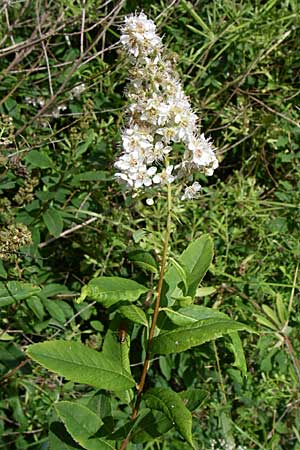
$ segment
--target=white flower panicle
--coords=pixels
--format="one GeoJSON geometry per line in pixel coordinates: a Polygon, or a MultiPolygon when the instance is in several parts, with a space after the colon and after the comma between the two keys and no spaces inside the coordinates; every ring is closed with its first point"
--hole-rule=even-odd
{"type": "MultiPolygon", "coordinates": [[[[127,126],[122,133],[122,140],[123,152],[114,165],[118,170],[116,176],[134,190],[151,191],[152,195],[161,186],[179,179],[181,183],[192,182],[194,173],[201,172],[210,176],[218,166],[218,162],[211,141],[205,138],[204,134],[200,133],[197,117],[192,109],[188,99],[183,90],[178,75],[174,69],[171,61],[163,55],[164,50],[161,39],[156,33],[156,25],[143,13],[126,17],[122,29],[120,41],[130,56],[132,64],[131,77],[127,92],[129,103],[127,114],[127,126]],[[186,150],[180,154],[172,149],[172,144],[182,144],[186,150]]],[[[197,196],[201,186],[197,181],[185,188],[182,199],[191,199],[197,196]]],[[[152,204],[153,199],[149,200],[148,204],[152,204]]]]}

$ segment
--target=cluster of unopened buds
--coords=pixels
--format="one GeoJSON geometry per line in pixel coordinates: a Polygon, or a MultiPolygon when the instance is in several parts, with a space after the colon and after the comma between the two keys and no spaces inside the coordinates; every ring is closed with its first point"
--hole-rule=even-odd
{"type": "MultiPolygon", "coordinates": [[[[211,142],[200,133],[197,118],[182,87],[177,73],[173,66],[173,62],[165,55],[161,38],[156,33],[156,25],[143,13],[126,17],[121,32],[121,43],[125,48],[131,60],[132,66],[127,94],[129,102],[126,127],[122,132],[122,142],[123,152],[114,165],[118,170],[116,177],[127,184],[133,191],[148,191],[152,196],[159,190],[161,186],[178,180],[185,188],[181,199],[191,199],[196,197],[201,188],[200,184],[193,179],[194,174],[201,172],[208,176],[213,174],[214,169],[218,167],[218,162],[211,142]]],[[[152,205],[154,199],[150,198],[147,202],[152,205]]]]}

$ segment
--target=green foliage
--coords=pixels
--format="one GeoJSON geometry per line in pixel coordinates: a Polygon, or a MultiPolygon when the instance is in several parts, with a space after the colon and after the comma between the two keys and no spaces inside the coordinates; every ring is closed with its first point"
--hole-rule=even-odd
{"type": "Polygon", "coordinates": [[[299,8],[299,1],[223,2],[143,2],[143,11],[155,19],[184,79],[185,89],[199,113],[206,134],[211,134],[218,150],[220,169],[208,184],[198,201],[182,204],[174,195],[171,251],[163,291],[162,303],[152,352],[159,341],[165,350],[150,361],[145,395],[137,421],[131,421],[135,382],[139,382],[156,292],[166,212],[163,197],[150,209],[142,199],[128,199],[113,179],[113,164],[120,144],[119,131],[123,123],[123,92],[128,70],[119,50],[112,47],[118,40],[119,25],[124,15],[142,6],[134,1],[118,10],[118,6],[89,0],[83,4],[64,0],[57,2],[5,2],[0,8],[0,98],[0,259],[0,449],[46,449],[115,448],[131,433],[130,449],[190,449],[192,429],[194,447],[205,450],[232,448],[240,449],[299,450],[299,279],[298,275],[300,182],[299,159],[299,8]],[[177,341],[189,350],[178,353],[177,341]],[[36,364],[26,358],[26,352],[42,364],[36,364]],[[99,377],[86,368],[91,362],[99,377]]]}

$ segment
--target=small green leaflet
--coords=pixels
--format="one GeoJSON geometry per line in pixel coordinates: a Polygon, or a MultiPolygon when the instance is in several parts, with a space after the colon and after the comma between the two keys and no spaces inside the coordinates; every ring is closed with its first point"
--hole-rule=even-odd
{"type": "Polygon", "coordinates": [[[142,293],[146,293],[149,289],[133,280],[117,277],[101,277],[92,279],[87,285],[82,288],[81,296],[77,300],[78,303],[83,302],[87,296],[94,300],[98,301],[106,307],[109,307],[118,302],[123,301],[134,301],[138,299],[142,293]]]}
{"type": "Polygon", "coordinates": [[[26,353],[34,360],[48,369],[72,381],[89,385],[104,389],[116,391],[133,387],[135,382],[130,373],[124,370],[121,365],[117,361],[78,342],[70,342],[57,340],[30,345],[26,353]]]}

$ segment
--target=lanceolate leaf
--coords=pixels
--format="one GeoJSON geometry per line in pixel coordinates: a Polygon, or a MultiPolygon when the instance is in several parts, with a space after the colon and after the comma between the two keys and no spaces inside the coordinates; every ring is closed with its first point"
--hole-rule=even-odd
{"type": "Polygon", "coordinates": [[[153,339],[151,350],[152,354],[163,354],[178,353],[186,350],[192,347],[200,345],[206,342],[220,337],[231,332],[243,330],[252,331],[247,325],[228,319],[218,318],[220,319],[215,318],[194,322],[196,323],[183,327],[177,328],[174,330],[163,333],[153,339]]]}
{"type": "Polygon", "coordinates": [[[181,308],[178,310],[173,310],[170,308],[162,308],[167,315],[172,321],[174,323],[179,326],[183,326],[194,323],[198,321],[203,320],[215,318],[219,319],[221,318],[230,319],[227,315],[217,310],[199,305],[191,305],[185,308],[181,308]]]}
{"type": "Polygon", "coordinates": [[[246,361],[242,344],[240,337],[238,333],[239,332],[233,332],[229,334],[232,341],[232,345],[231,343],[230,348],[235,356],[235,360],[234,365],[241,370],[241,371],[244,377],[245,375],[246,377],[247,369],[246,361]]]}
{"type": "Polygon", "coordinates": [[[94,300],[101,302],[105,307],[109,307],[118,302],[123,301],[134,301],[138,299],[140,295],[148,291],[149,289],[133,280],[117,277],[102,277],[93,279],[85,286],[83,287],[81,295],[77,301],[80,304],[88,296],[94,300]]]}
{"type": "Polygon", "coordinates": [[[85,406],[78,403],[66,401],[63,401],[58,403],[55,407],[58,415],[63,422],[67,430],[76,442],[77,442],[84,448],[88,450],[105,450],[114,449],[114,446],[110,443],[99,437],[92,437],[99,429],[103,423],[99,416],[85,406]]]}
{"type": "Polygon", "coordinates": [[[50,370],[63,376],[72,381],[90,385],[104,389],[116,391],[133,387],[135,384],[134,380],[129,373],[125,371],[117,361],[82,344],[77,342],[54,341],[30,345],[28,349],[28,353],[31,358],[50,370]]]}
{"type": "MultiPolygon", "coordinates": [[[[192,242],[178,259],[178,263],[185,269],[186,277],[186,282],[188,286],[188,290],[184,295],[194,298],[198,287],[210,265],[213,257],[213,246],[212,239],[207,235],[203,235],[202,237],[192,242]]],[[[162,301],[163,306],[172,305],[177,297],[182,297],[183,291],[178,286],[182,280],[181,276],[177,269],[173,264],[165,275],[164,282],[164,295],[162,301]]]]}
{"type": "Polygon", "coordinates": [[[154,388],[147,391],[144,397],[144,400],[148,408],[160,411],[162,412],[172,421],[179,432],[194,449],[192,438],[192,416],[190,412],[186,407],[183,401],[179,395],[170,389],[158,388],[154,388]]]}

